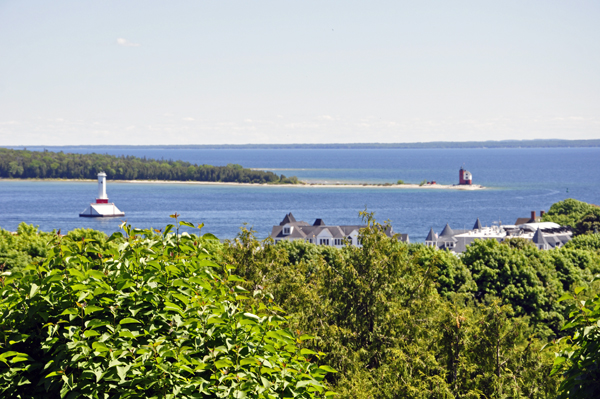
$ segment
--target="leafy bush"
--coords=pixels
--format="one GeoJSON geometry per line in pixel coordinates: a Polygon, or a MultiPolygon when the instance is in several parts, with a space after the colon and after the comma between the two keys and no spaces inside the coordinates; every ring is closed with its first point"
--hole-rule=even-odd
{"type": "Polygon", "coordinates": [[[29,265],[22,270],[2,273],[0,293],[0,392],[2,397],[27,398],[117,398],[170,398],[233,397],[279,398],[284,397],[311,398],[327,395],[322,378],[334,369],[316,364],[323,354],[298,346],[313,337],[306,335],[300,336],[285,328],[284,311],[259,289],[250,291],[243,288],[244,280],[231,273],[231,266],[217,264],[209,250],[216,237],[169,233],[177,224],[167,226],[163,234],[124,226],[126,237],[116,232],[108,241],[123,241],[117,248],[102,249],[94,239],[75,241],[54,236],[44,261],[29,265]]]}
{"type": "Polygon", "coordinates": [[[104,232],[98,231],[88,228],[79,228],[69,231],[66,235],[67,238],[74,241],[89,240],[93,240],[97,244],[102,245],[107,242],[108,236],[104,232]]]}
{"type": "Polygon", "coordinates": [[[572,331],[571,335],[561,338],[556,345],[561,345],[561,339],[565,345],[556,354],[552,374],[561,373],[565,378],[559,389],[559,398],[595,398],[600,396],[600,296],[596,295],[588,300],[581,300],[582,291],[584,291],[584,287],[578,287],[571,293],[566,294],[559,300],[570,300],[574,303],[570,307],[569,321],[564,325],[563,330],[572,331]]]}
{"type": "Polygon", "coordinates": [[[0,268],[7,270],[18,270],[23,268],[35,261],[41,261],[46,256],[47,248],[47,244],[53,237],[53,233],[48,233],[40,232],[38,227],[24,223],[20,223],[15,234],[0,228],[0,268]]]}

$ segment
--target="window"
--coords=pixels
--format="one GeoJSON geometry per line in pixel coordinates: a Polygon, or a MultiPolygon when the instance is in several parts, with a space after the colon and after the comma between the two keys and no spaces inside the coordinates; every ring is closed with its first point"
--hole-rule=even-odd
{"type": "Polygon", "coordinates": [[[312,239],[311,239],[309,239],[309,243],[311,243],[312,245],[313,241],[312,239]]]}
{"type": "Polygon", "coordinates": [[[275,240],[275,244],[279,243],[280,241],[281,240],[277,239],[275,240]]]}
{"type": "Polygon", "coordinates": [[[353,242],[352,237],[353,236],[348,236],[347,239],[350,245],[352,245],[353,242]]]}
{"type": "Polygon", "coordinates": [[[339,245],[343,245],[343,239],[334,239],[334,245],[338,246],[339,245]]]}
{"type": "Polygon", "coordinates": [[[319,242],[320,245],[329,245],[329,239],[320,239],[319,242]]]}
{"type": "Polygon", "coordinates": [[[289,227],[284,227],[283,230],[283,234],[290,234],[291,232],[291,228],[289,227]]]}

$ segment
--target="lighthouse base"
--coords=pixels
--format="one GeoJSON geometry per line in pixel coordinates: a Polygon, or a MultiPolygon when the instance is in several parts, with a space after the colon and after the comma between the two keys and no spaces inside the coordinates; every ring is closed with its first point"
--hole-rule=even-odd
{"type": "Polygon", "coordinates": [[[120,217],[126,215],[121,211],[112,203],[95,203],[90,205],[84,212],[79,214],[80,217],[120,217]]]}

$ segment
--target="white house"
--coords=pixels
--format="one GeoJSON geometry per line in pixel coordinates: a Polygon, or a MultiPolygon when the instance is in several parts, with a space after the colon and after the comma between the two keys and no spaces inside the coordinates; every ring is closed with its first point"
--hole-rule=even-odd
{"type": "MultiPolygon", "coordinates": [[[[283,240],[293,241],[294,240],[302,240],[319,245],[332,246],[340,248],[348,244],[356,246],[361,246],[359,238],[359,230],[368,226],[364,225],[327,226],[322,219],[318,219],[311,225],[303,221],[296,221],[292,213],[288,213],[278,226],[273,226],[271,236],[276,243],[283,240]]],[[[399,234],[399,240],[409,243],[409,239],[407,234],[399,234]]],[[[391,237],[395,234],[391,226],[384,232],[391,237]]]]}

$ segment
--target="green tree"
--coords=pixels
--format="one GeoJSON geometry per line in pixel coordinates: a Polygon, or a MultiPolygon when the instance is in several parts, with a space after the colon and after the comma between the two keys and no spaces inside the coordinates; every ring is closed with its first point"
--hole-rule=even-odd
{"type": "Polygon", "coordinates": [[[563,201],[557,202],[550,207],[549,211],[544,214],[541,221],[548,222],[554,222],[564,226],[568,226],[575,228],[578,221],[595,207],[584,202],[569,198],[563,201]]]}
{"type": "Polygon", "coordinates": [[[470,270],[478,290],[477,297],[483,298],[490,296],[499,298],[512,306],[517,316],[530,316],[534,322],[546,325],[555,331],[559,329],[563,319],[562,315],[563,307],[555,301],[563,294],[563,287],[551,259],[545,251],[541,251],[529,245],[521,249],[501,244],[494,240],[477,240],[467,248],[460,259],[470,270]]]}
{"type": "Polygon", "coordinates": [[[600,251],[600,234],[589,234],[587,235],[577,236],[568,242],[566,244],[564,248],[570,248],[588,250],[596,251],[600,251]]]}
{"type": "Polygon", "coordinates": [[[596,234],[600,233],[600,207],[593,207],[590,211],[581,217],[577,222],[575,228],[575,233],[579,235],[590,234],[596,234]]]}

